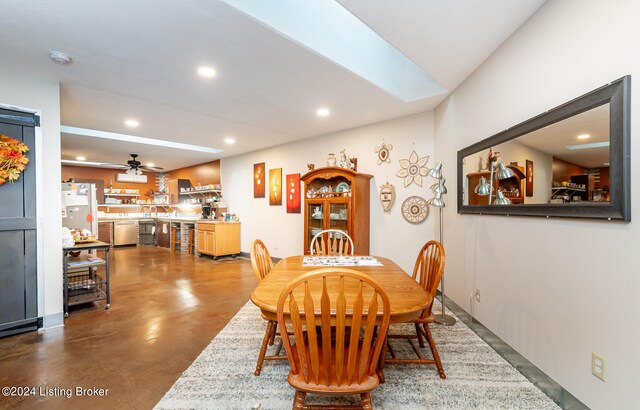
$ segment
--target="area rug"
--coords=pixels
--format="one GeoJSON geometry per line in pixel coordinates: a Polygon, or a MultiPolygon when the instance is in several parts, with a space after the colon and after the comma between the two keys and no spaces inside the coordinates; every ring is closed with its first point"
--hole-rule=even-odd
{"type": "MultiPolygon", "coordinates": [[[[381,409],[559,409],[557,405],[500,356],[461,321],[457,320],[455,325],[448,327],[432,325],[432,332],[447,376],[447,380],[440,379],[434,365],[385,365],[386,382],[371,392],[373,408],[381,409]]],[[[289,367],[287,361],[266,361],[259,377],[253,375],[266,324],[256,306],[248,302],[202,352],[154,408],[164,409],[291,409],[295,392],[287,382],[289,367]]],[[[307,402],[314,403],[356,404],[360,398],[326,398],[308,395],[307,402]]],[[[407,333],[413,331],[413,325],[391,325],[391,333],[407,333]]],[[[407,353],[408,342],[395,339],[394,349],[398,354],[407,353]]],[[[426,347],[423,355],[430,357],[430,350],[426,347]]]]}

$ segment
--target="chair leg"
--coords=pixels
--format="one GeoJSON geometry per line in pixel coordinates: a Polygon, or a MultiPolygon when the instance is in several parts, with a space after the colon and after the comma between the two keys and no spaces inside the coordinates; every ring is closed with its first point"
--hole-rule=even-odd
{"type": "Polygon", "coordinates": [[[301,391],[296,390],[293,407],[294,410],[302,410],[304,407],[304,402],[306,395],[306,393],[301,391]]]}
{"type": "Polygon", "coordinates": [[[429,327],[427,323],[424,323],[424,328],[429,345],[440,377],[442,379],[447,379],[442,365],[441,360],[429,327]]]}
{"type": "Polygon", "coordinates": [[[388,340],[385,340],[382,347],[378,361],[378,366],[376,370],[377,376],[378,374],[379,381],[381,384],[385,383],[385,379],[384,370],[385,360],[387,345],[388,340]]]}
{"type": "Polygon", "coordinates": [[[270,337],[269,344],[271,347],[274,343],[277,330],[277,322],[273,322],[273,324],[270,337]]]}
{"type": "Polygon", "coordinates": [[[425,347],[423,337],[421,332],[420,329],[419,323],[414,323],[417,336],[419,344],[420,347],[423,348],[425,347]]]}
{"type": "Polygon", "coordinates": [[[255,372],[254,373],[255,377],[260,375],[265,355],[266,355],[267,345],[271,336],[271,331],[274,322],[268,320],[267,326],[258,358],[255,372]]]}
{"type": "Polygon", "coordinates": [[[366,392],[368,393],[364,393],[360,394],[361,399],[361,403],[363,410],[371,410],[372,408],[371,400],[370,397],[370,393],[366,392]]]}

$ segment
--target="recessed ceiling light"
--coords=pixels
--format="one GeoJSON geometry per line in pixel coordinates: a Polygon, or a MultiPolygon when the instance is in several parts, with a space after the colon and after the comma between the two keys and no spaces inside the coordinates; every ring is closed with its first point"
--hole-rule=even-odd
{"type": "Polygon", "coordinates": [[[319,108],[318,110],[317,108],[316,114],[321,117],[325,117],[329,115],[330,114],[330,110],[326,108],[319,108]]]}
{"type": "Polygon", "coordinates": [[[137,127],[139,126],[139,122],[137,120],[131,119],[129,119],[125,121],[125,124],[130,127],[137,127]]]}
{"type": "Polygon", "coordinates": [[[198,72],[201,76],[206,77],[208,78],[213,77],[216,75],[216,71],[213,68],[205,66],[202,66],[198,68],[198,72]]]}
{"type": "Polygon", "coordinates": [[[49,54],[50,58],[56,63],[62,65],[66,65],[72,63],[72,58],[67,54],[63,52],[57,51],[51,51],[49,54]]]}
{"type": "Polygon", "coordinates": [[[153,167],[156,165],[153,163],[147,163],[146,166],[153,167]]]}
{"type": "Polygon", "coordinates": [[[224,142],[229,145],[231,145],[235,143],[235,139],[231,137],[228,137],[224,139],[224,142]]]}
{"type": "Polygon", "coordinates": [[[582,134],[577,137],[577,138],[581,140],[587,139],[591,137],[590,136],[589,134],[582,134]]]}
{"type": "Polygon", "coordinates": [[[76,160],[81,161],[85,161],[86,159],[86,157],[82,156],[78,156],[77,155],[76,160]]]}

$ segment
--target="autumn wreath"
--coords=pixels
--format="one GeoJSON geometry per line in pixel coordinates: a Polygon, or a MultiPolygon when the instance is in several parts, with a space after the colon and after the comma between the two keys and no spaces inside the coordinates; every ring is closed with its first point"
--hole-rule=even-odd
{"type": "Polygon", "coordinates": [[[15,139],[13,139],[5,135],[0,134],[0,185],[2,185],[6,182],[12,182],[16,181],[24,170],[29,161],[25,153],[29,150],[28,146],[15,139]]]}

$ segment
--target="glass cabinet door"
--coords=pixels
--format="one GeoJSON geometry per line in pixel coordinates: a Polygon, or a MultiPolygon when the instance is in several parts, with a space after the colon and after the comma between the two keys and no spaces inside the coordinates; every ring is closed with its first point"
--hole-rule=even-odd
{"type": "Polygon", "coordinates": [[[348,233],[349,208],[347,203],[330,203],[329,206],[330,213],[329,214],[329,222],[330,220],[329,228],[334,229],[338,229],[344,231],[348,233]]]}
{"type": "Polygon", "coordinates": [[[307,244],[310,244],[314,236],[324,230],[324,210],[325,208],[324,203],[307,203],[307,213],[308,217],[307,224],[308,228],[307,235],[307,244]]]}

